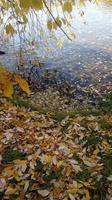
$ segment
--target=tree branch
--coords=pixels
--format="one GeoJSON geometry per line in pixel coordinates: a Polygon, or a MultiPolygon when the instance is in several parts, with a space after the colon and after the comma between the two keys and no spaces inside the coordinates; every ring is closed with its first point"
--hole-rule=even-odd
{"type": "Polygon", "coordinates": [[[46,8],[53,19],[57,25],[67,38],[71,41],[73,40],[68,36],[68,34],[62,29],[64,28],[60,27],[59,23],[58,23],[50,10],[47,5],[45,1],[46,0],[43,0],[43,2],[46,8]]]}

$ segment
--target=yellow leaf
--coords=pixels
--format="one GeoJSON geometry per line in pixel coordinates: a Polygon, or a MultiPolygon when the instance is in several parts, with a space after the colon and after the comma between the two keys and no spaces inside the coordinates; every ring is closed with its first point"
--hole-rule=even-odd
{"type": "Polygon", "coordinates": [[[20,7],[26,10],[29,10],[31,4],[31,0],[19,0],[20,4],[20,7]]]}
{"type": "Polygon", "coordinates": [[[81,18],[83,15],[84,17],[84,12],[82,10],[80,13],[81,18]]]}
{"type": "Polygon", "coordinates": [[[85,6],[85,0],[80,0],[79,2],[81,6],[85,6]]]}
{"type": "Polygon", "coordinates": [[[52,25],[53,27],[52,20],[48,20],[47,22],[47,26],[49,30],[52,30],[52,25]]]}
{"type": "Polygon", "coordinates": [[[14,175],[13,167],[11,166],[7,166],[9,167],[6,167],[3,171],[4,176],[11,177],[13,175],[14,175]]]}
{"type": "Polygon", "coordinates": [[[42,159],[42,162],[48,164],[46,163],[51,163],[52,159],[52,156],[48,155],[43,155],[41,159],[42,159]]]}
{"type": "Polygon", "coordinates": [[[16,159],[18,160],[14,160],[14,163],[18,165],[22,165],[27,163],[27,160],[22,160],[16,159]]]}
{"type": "Polygon", "coordinates": [[[11,99],[13,92],[13,82],[11,73],[9,72],[4,68],[0,67],[0,88],[2,91],[4,96],[6,97],[10,97],[11,99]]]}
{"type": "Polygon", "coordinates": [[[77,192],[77,188],[72,188],[68,190],[68,193],[71,194],[75,194],[77,192]]]}
{"type": "Polygon", "coordinates": [[[5,97],[7,97],[12,98],[13,90],[13,82],[11,81],[7,81],[3,88],[3,93],[5,97]]]}
{"type": "Polygon", "coordinates": [[[67,21],[65,20],[67,19],[61,18],[64,25],[66,25],[67,21]]]}
{"type": "Polygon", "coordinates": [[[71,2],[67,1],[66,1],[63,6],[63,11],[70,12],[68,13],[72,12],[72,6],[71,2]]]}
{"type": "Polygon", "coordinates": [[[53,27],[56,31],[58,26],[55,21],[53,23],[53,27]]]}
{"type": "Polygon", "coordinates": [[[26,16],[24,14],[23,17],[23,23],[21,24],[27,24],[28,20],[26,16]]]}
{"type": "Polygon", "coordinates": [[[24,92],[25,92],[29,95],[30,95],[30,91],[29,86],[26,80],[24,79],[19,75],[15,75],[15,79],[16,81],[24,92]]]}
{"type": "Polygon", "coordinates": [[[13,36],[14,34],[15,32],[16,34],[16,31],[12,25],[10,24],[8,24],[5,29],[6,29],[7,36],[8,35],[9,35],[13,36]]]}
{"type": "Polygon", "coordinates": [[[78,189],[78,185],[76,181],[73,181],[73,183],[68,191],[68,194],[73,194],[77,193],[78,189]]]}
{"type": "Polygon", "coordinates": [[[16,188],[13,188],[9,186],[8,188],[7,186],[7,189],[5,193],[5,195],[11,195],[16,193],[16,188]]]}
{"type": "Polygon", "coordinates": [[[62,200],[68,200],[68,198],[66,197],[62,200]]]}
{"type": "Polygon", "coordinates": [[[84,187],[84,192],[86,196],[86,200],[90,200],[90,198],[89,191],[85,188],[84,187]]]}
{"type": "Polygon", "coordinates": [[[96,155],[99,153],[99,149],[95,149],[97,150],[94,150],[93,154],[96,155]]]}
{"type": "Polygon", "coordinates": [[[42,10],[43,8],[43,1],[41,0],[32,0],[32,4],[31,2],[32,8],[39,10],[42,10]]]}
{"type": "Polygon", "coordinates": [[[58,26],[61,27],[62,25],[62,23],[59,17],[57,17],[56,20],[58,26]]]}
{"type": "Polygon", "coordinates": [[[83,186],[83,184],[79,183],[78,184],[78,189],[82,188],[83,186]]]}
{"type": "Polygon", "coordinates": [[[5,72],[6,72],[6,69],[4,67],[0,66],[0,73],[5,72]]]}

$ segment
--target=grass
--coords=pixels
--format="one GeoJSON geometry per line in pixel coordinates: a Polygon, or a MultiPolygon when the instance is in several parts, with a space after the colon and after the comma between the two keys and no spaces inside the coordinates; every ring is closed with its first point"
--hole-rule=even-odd
{"type": "Polygon", "coordinates": [[[96,146],[99,142],[101,140],[100,136],[99,136],[94,133],[92,133],[87,139],[86,137],[87,142],[86,143],[87,146],[92,146],[90,145],[94,146],[92,145],[96,146]]]}
{"type": "Polygon", "coordinates": [[[104,120],[100,120],[99,123],[100,124],[102,129],[111,129],[112,127],[112,122],[104,120]]]}
{"type": "Polygon", "coordinates": [[[51,170],[48,171],[50,172],[46,174],[46,171],[44,170],[44,166],[39,159],[36,163],[36,167],[35,170],[43,176],[44,181],[49,182],[54,179],[57,179],[61,177],[62,175],[62,169],[58,170],[54,172],[51,170]]]}
{"type": "MultiPolygon", "coordinates": [[[[52,112],[51,110],[43,109],[33,105],[32,104],[30,100],[23,99],[19,97],[14,97],[14,98],[10,100],[12,104],[19,107],[23,107],[32,111],[37,111],[41,114],[47,114],[48,112],[52,112]]],[[[81,111],[66,112],[54,111],[52,117],[52,118],[58,122],[61,122],[65,117],[69,115],[71,117],[73,117],[77,115],[77,114],[81,114],[81,111]]],[[[85,115],[90,114],[90,110],[88,114],[88,111],[83,111],[82,116],[85,112],[85,115]]]]}
{"type": "Polygon", "coordinates": [[[16,150],[10,150],[12,149],[8,150],[3,154],[3,158],[2,163],[5,164],[12,162],[14,160],[19,159],[23,159],[25,156],[26,155],[16,150]]]}
{"type": "Polygon", "coordinates": [[[38,172],[45,170],[44,169],[43,170],[44,166],[40,160],[38,160],[37,162],[36,160],[36,165],[35,170],[38,172]]]}
{"type": "Polygon", "coordinates": [[[103,173],[104,177],[109,177],[107,176],[112,175],[112,151],[108,153],[107,154],[102,156],[102,160],[100,161],[104,164],[104,168],[103,173]]]}
{"type": "Polygon", "coordinates": [[[104,102],[100,102],[99,106],[101,106],[99,108],[105,113],[112,113],[112,101],[102,101],[104,102]]]}
{"type": "MultiPolygon", "coordinates": [[[[71,117],[72,118],[78,115],[81,116],[91,116],[89,115],[95,116],[99,116],[107,113],[110,114],[112,113],[112,92],[106,95],[105,101],[102,100],[97,107],[93,108],[89,108],[87,105],[87,108],[74,110],[72,112],[54,111],[46,109],[41,108],[37,106],[32,105],[31,101],[29,100],[24,99],[17,96],[10,100],[13,105],[21,107],[24,107],[32,111],[37,111],[41,114],[48,114],[46,113],[51,112],[53,113],[52,118],[58,122],[60,122],[67,116],[71,117]]],[[[102,122],[101,124],[102,128],[105,127],[111,127],[112,125],[108,123],[102,122]]]]}
{"type": "Polygon", "coordinates": [[[10,99],[11,103],[16,106],[20,107],[24,107],[28,109],[35,110],[36,110],[36,107],[35,107],[31,104],[30,100],[23,99],[19,97],[12,97],[14,98],[10,99]]]}
{"type": "Polygon", "coordinates": [[[11,99],[10,98],[10,102],[14,105],[21,108],[22,107],[23,107],[30,110],[31,111],[37,111],[41,114],[45,114],[49,112],[48,111],[47,109],[42,109],[39,107],[33,105],[30,100],[27,100],[19,97],[15,97],[11,99]]]}
{"type": "Polygon", "coordinates": [[[88,109],[81,109],[80,111],[80,109],[70,113],[70,117],[73,117],[77,115],[84,116],[90,116],[90,115],[94,116],[98,116],[102,114],[102,112],[101,111],[96,109],[97,110],[93,109],[95,110],[91,109],[87,108],[88,109]]]}
{"type": "Polygon", "coordinates": [[[45,175],[43,178],[44,180],[49,182],[50,181],[54,179],[59,179],[62,175],[62,169],[59,170],[58,170],[55,172],[49,171],[49,174],[45,175]]]}
{"type": "Polygon", "coordinates": [[[78,181],[79,180],[83,182],[89,181],[87,180],[89,179],[91,174],[88,170],[89,169],[84,169],[84,170],[78,173],[76,177],[78,181]]]}
{"type": "Polygon", "coordinates": [[[109,92],[106,96],[104,101],[99,102],[99,109],[103,111],[105,113],[111,113],[112,115],[112,91],[110,92],[109,92]]]}
{"type": "MultiPolygon", "coordinates": [[[[95,190],[91,188],[89,190],[91,199],[90,197],[91,200],[97,199],[95,200],[104,200],[106,199],[107,187],[108,189],[107,177],[111,175],[112,173],[112,151],[106,154],[103,154],[102,152],[101,161],[99,162],[103,163],[103,167],[104,165],[102,172],[102,178],[99,180],[95,179],[97,178],[95,176],[94,179],[96,183],[95,186],[96,184],[96,188],[95,190]]],[[[80,180],[82,182],[88,182],[88,181],[91,177],[91,172],[88,170],[87,165],[86,167],[82,161],[79,157],[75,157],[75,159],[79,162],[81,167],[84,170],[80,172],[73,177],[75,179],[73,180],[78,180],[78,181],[80,180]]],[[[96,143],[96,139],[95,141],[94,145],[96,143]]],[[[88,143],[91,144],[91,143],[92,142],[88,143]]]]}
{"type": "Polygon", "coordinates": [[[57,122],[61,122],[67,115],[66,113],[62,112],[54,112],[53,119],[57,121],[57,122]]]}
{"type": "Polygon", "coordinates": [[[0,200],[2,200],[4,195],[4,192],[0,192],[0,200]]]}
{"type": "Polygon", "coordinates": [[[9,200],[16,200],[18,196],[16,195],[10,195],[9,200]]]}
{"type": "Polygon", "coordinates": [[[106,199],[107,187],[108,189],[107,178],[108,176],[112,175],[112,152],[110,152],[104,155],[102,155],[101,163],[103,163],[104,169],[103,167],[102,175],[103,175],[101,179],[99,180],[101,181],[96,182],[96,192],[99,197],[99,199],[104,200],[106,199]]]}

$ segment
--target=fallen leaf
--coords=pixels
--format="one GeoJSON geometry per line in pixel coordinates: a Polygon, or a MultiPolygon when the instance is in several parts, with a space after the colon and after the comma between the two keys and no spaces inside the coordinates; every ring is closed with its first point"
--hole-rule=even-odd
{"type": "Polygon", "coordinates": [[[50,192],[47,190],[38,190],[38,193],[43,197],[44,197],[48,196],[50,192]]]}

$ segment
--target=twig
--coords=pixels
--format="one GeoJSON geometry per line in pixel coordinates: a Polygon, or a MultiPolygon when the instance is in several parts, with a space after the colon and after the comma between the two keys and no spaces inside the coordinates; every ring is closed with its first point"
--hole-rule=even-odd
{"type": "Polygon", "coordinates": [[[43,2],[46,8],[53,19],[62,32],[63,32],[70,41],[72,41],[72,40],[68,35],[63,29],[64,28],[60,27],[59,23],[58,23],[50,10],[47,5],[45,1],[43,0],[43,2]]]}

